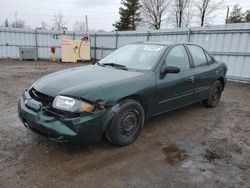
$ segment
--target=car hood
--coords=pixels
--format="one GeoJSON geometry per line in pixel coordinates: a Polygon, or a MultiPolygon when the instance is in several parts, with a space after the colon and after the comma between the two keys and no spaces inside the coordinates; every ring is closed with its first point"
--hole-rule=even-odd
{"type": "Polygon", "coordinates": [[[99,89],[103,87],[109,86],[115,83],[146,74],[142,72],[129,71],[117,69],[110,67],[104,67],[96,65],[90,65],[74,68],[68,69],[50,74],[40,79],[34,84],[34,88],[38,91],[47,95],[54,97],[58,95],[66,95],[70,96],[81,97],[85,94],[92,90],[97,88],[99,89]]]}

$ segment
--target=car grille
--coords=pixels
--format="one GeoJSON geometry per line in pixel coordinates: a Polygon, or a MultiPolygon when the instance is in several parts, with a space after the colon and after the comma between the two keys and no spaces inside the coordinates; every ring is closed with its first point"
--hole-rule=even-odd
{"type": "Polygon", "coordinates": [[[52,106],[52,105],[54,98],[45,94],[44,94],[40,92],[39,92],[33,88],[32,87],[29,91],[30,96],[35,100],[42,103],[43,106],[52,106]]]}

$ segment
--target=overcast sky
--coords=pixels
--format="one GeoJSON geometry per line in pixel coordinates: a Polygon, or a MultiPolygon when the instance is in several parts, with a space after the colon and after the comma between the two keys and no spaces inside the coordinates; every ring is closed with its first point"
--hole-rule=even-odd
{"type": "MultiPolygon", "coordinates": [[[[54,17],[53,15],[60,12],[63,14],[68,27],[71,29],[75,21],[81,21],[85,19],[83,15],[87,14],[89,19],[89,28],[97,30],[102,29],[109,31],[113,30],[112,24],[119,19],[119,14],[120,0],[0,0],[0,24],[1,26],[7,17],[10,22],[14,20],[16,11],[18,18],[25,20],[26,24],[32,28],[39,27],[41,26],[41,21],[47,22],[49,26],[52,26],[53,21],[54,17]]],[[[232,8],[234,4],[238,2],[243,9],[243,11],[250,8],[250,0],[228,0],[226,4],[232,8]]],[[[217,25],[224,24],[226,13],[226,5],[223,10],[219,11],[212,23],[217,25]]]]}

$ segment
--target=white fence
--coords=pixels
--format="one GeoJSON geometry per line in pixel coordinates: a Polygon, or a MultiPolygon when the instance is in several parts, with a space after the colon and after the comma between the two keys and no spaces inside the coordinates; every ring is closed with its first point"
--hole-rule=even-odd
{"type": "MultiPolygon", "coordinates": [[[[217,26],[176,29],[161,30],[157,31],[135,32],[136,31],[122,32],[94,33],[90,34],[91,48],[92,46],[91,54],[92,58],[100,59],[122,45],[139,41],[157,41],[188,42],[197,44],[202,46],[213,54],[218,60],[223,61],[227,64],[229,69],[228,74],[230,78],[234,79],[250,81],[250,23],[245,23],[243,24],[232,24],[217,26]]],[[[50,56],[50,45],[57,45],[57,58],[60,58],[61,54],[60,47],[60,40],[61,33],[55,31],[22,29],[0,28],[0,58],[19,58],[19,47],[33,47],[37,48],[38,58],[43,59],[48,59],[50,56]]],[[[74,39],[81,38],[82,34],[72,32],[68,32],[65,34],[74,39]]]]}

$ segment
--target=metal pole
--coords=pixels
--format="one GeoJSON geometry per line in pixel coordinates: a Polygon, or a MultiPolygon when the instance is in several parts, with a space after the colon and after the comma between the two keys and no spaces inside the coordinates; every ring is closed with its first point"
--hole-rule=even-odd
{"type": "Polygon", "coordinates": [[[191,28],[189,28],[188,31],[187,42],[190,42],[191,34],[191,28]]]}
{"type": "Polygon", "coordinates": [[[8,43],[6,43],[6,58],[10,58],[8,56],[8,43]]]}
{"type": "Polygon", "coordinates": [[[89,34],[88,21],[88,17],[89,16],[85,15],[85,19],[86,29],[86,35],[89,39],[89,34]]]}
{"type": "Polygon", "coordinates": [[[94,52],[95,62],[97,59],[97,50],[96,47],[97,49],[97,44],[96,39],[97,37],[95,32],[94,35],[94,52]]]}
{"type": "Polygon", "coordinates": [[[103,45],[101,48],[101,60],[103,57],[103,45]]]}
{"type": "Polygon", "coordinates": [[[37,59],[35,60],[38,60],[38,44],[37,33],[38,35],[36,28],[35,31],[35,41],[36,51],[36,55],[37,59]]]}
{"type": "Polygon", "coordinates": [[[116,36],[115,47],[117,50],[118,46],[118,38],[119,36],[117,30],[116,32],[116,36]]]}
{"type": "Polygon", "coordinates": [[[147,34],[147,41],[149,41],[150,35],[150,31],[148,31],[147,34]]]}

